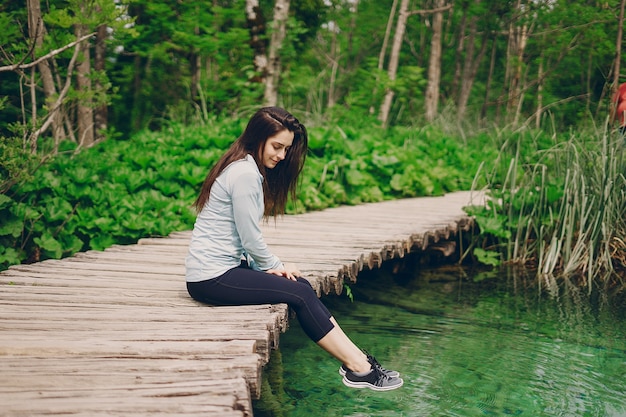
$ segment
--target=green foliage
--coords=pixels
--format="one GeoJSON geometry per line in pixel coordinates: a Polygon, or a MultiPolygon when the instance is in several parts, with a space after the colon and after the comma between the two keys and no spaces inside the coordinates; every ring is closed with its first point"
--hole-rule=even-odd
{"type": "MultiPolygon", "coordinates": [[[[102,250],[114,244],[129,244],[148,236],[165,236],[174,231],[191,229],[195,216],[191,208],[201,184],[210,168],[245,127],[244,118],[222,120],[209,125],[187,126],[175,124],[160,132],[142,132],[127,140],[108,140],[76,154],[75,144],[62,144],[61,148],[66,150],[38,170],[26,181],[24,177],[5,194],[0,194],[0,214],[3,220],[0,230],[0,269],[16,263],[63,257],[90,249],[102,250]]],[[[360,128],[329,126],[310,126],[310,154],[303,174],[298,201],[289,203],[288,213],[316,210],[343,204],[356,204],[410,196],[435,195],[470,187],[473,174],[487,151],[478,142],[471,149],[434,130],[417,132],[400,128],[389,131],[377,127],[375,121],[362,121],[360,128]]]]}
{"type": "Polygon", "coordinates": [[[3,267],[23,261],[34,261],[50,258],[60,258],[86,249],[103,249],[116,243],[132,243],[145,236],[164,236],[175,230],[188,229],[192,224],[194,217],[190,207],[196,190],[206,174],[206,164],[215,161],[210,150],[200,157],[193,148],[207,140],[189,140],[190,136],[203,134],[200,130],[189,132],[183,130],[169,135],[146,133],[127,141],[106,141],[90,149],[75,155],[69,153],[60,155],[34,174],[32,180],[11,189],[12,198],[2,194],[0,210],[4,219],[0,235],[2,263],[3,267]],[[179,134],[185,135],[181,141],[179,134]]]}
{"type": "MultiPolygon", "coordinates": [[[[70,90],[66,98],[68,107],[91,98],[91,105],[108,104],[108,128],[127,134],[167,126],[167,122],[208,122],[212,117],[232,115],[262,102],[264,83],[256,71],[244,0],[206,2],[163,0],[95,0],[91,2],[52,0],[41,5],[47,33],[42,45],[34,50],[28,38],[26,4],[4,0],[0,8],[0,24],[5,29],[0,36],[6,63],[32,62],[31,52],[35,58],[75,40],[75,24],[84,25],[89,31],[104,24],[110,33],[106,40],[106,69],[90,75],[94,88],[87,96],[70,90]]],[[[529,35],[521,64],[526,87],[520,98],[520,122],[533,116],[541,104],[551,114],[540,123],[551,122],[561,131],[579,123],[582,115],[592,114],[597,120],[606,117],[607,76],[615,58],[618,1],[605,1],[600,8],[596,3],[538,2],[518,11],[515,2],[488,0],[477,3],[457,0],[445,15],[444,36],[446,46],[442,51],[440,92],[442,106],[459,100],[460,69],[467,64],[465,53],[483,57],[478,64],[468,105],[467,120],[480,113],[480,121],[500,123],[503,91],[510,91],[508,83],[512,62],[506,62],[509,29],[525,25],[529,35]],[[475,25],[479,34],[475,39],[467,33],[475,25]],[[488,65],[493,45],[494,65],[488,65]],[[488,52],[479,52],[484,44],[488,52]]],[[[378,113],[386,88],[396,92],[388,125],[414,125],[422,122],[431,32],[429,16],[410,15],[395,80],[390,80],[387,72],[389,45],[379,65],[392,0],[363,0],[357,3],[340,0],[304,0],[291,3],[286,37],[280,51],[281,75],[278,104],[326,118],[344,110],[366,116],[378,113]]],[[[5,72],[0,80],[1,95],[10,97],[7,109],[0,114],[0,134],[7,134],[10,123],[29,124],[30,108],[38,108],[38,122],[47,111],[41,92],[33,103],[21,102],[26,98],[22,73],[5,72]]],[[[262,1],[260,39],[266,49],[272,25],[273,1],[262,1]]],[[[57,91],[61,91],[72,53],[72,47],[54,58],[57,91]]],[[[34,70],[38,91],[42,91],[41,78],[34,70]]]]}
{"type": "Polygon", "coordinates": [[[351,302],[354,302],[354,295],[352,291],[352,288],[348,284],[344,282],[343,287],[344,290],[346,295],[351,302]]]}
{"type": "Polygon", "coordinates": [[[22,140],[16,137],[4,137],[0,136],[0,193],[4,193],[15,184],[29,180],[36,165],[36,158],[29,151],[25,149],[22,140]]]}
{"type": "Polygon", "coordinates": [[[500,254],[495,251],[490,251],[479,248],[474,249],[474,254],[479,262],[485,265],[496,266],[500,265],[500,254]]]}
{"type": "Polygon", "coordinates": [[[167,125],[167,120],[186,123],[199,118],[205,122],[213,115],[220,115],[225,108],[234,109],[257,101],[262,94],[258,86],[248,82],[253,58],[249,43],[249,33],[245,25],[244,1],[238,0],[226,7],[204,3],[163,0],[158,1],[132,0],[128,12],[135,20],[136,36],[125,41],[123,54],[118,55],[108,68],[113,84],[119,87],[119,93],[114,96],[110,119],[119,131],[134,133],[146,128],[157,129],[167,125]]]}

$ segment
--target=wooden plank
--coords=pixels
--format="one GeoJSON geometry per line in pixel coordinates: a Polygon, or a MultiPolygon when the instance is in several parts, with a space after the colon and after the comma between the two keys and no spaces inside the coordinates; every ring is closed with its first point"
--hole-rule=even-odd
{"type": "Polygon", "coordinates": [[[5,356],[0,359],[0,376],[8,383],[0,385],[0,396],[5,404],[5,394],[33,390],[40,391],[65,387],[70,396],[83,387],[105,386],[109,387],[178,382],[187,382],[192,379],[199,379],[203,381],[216,381],[232,378],[243,378],[253,396],[257,398],[260,394],[261,372],[260,360],[257,355],[239,356],[227,356],[205,360],[201,357],[193,360],[166,357],[162,358],[143,357],[139,358],[98,356],[89,357],[77,356],[40,357],[36,356],[5,356]]]}
{"type": "Polygon", "coordinates": [[[205,358],[250,355],[256,353],[256,340],[244,340],[202,341],[178,339],[174,340],[152,340],[136,337],[131,340],[124,340],[120,338],[97,338],[92,334],[80,339],[64,334],[56,335],[50,338],[43,344],[39,335],[26,335],[22,333],[18,334],[7,335],[0,348],[0,356],[26,356],[51,357],[63,355],[80,356],[100,355],[110,357],[155,357],[197,358],[201,357],[205,358]]]}
{"type": "MultiPolygon", "coordinates": [[[[57,271],[64,271],[71,274],[77,270],[84,271],[107,271],[132,272],[144,274],[157,274],[183,277],[185,274],[184,265],[170,266],[151,266],[147,267],[131,263],[115,265],[97,262],[78,262],[76,258],[71,257],[60,260],[47,260],[40,263],[47,268],[52,268],[57,271]]],[[[21,271],[32,271],[39,268],[39,265],[21,265],[14,268],[21,271]]]]}
{"type": "Polygon", "coordinates": [[[20,371],[5,367],[0,360],[0,367],[3,377],[10,378],[11,384],[0,386],[0,395],[2,399],[2,416],[17,416],[45,415],[78,415],[91,416],[96,415],[141,416],[251,416],[252,412],[247,383],[243,377],[230,377],[219,380],[205,380],[187,376],[173,380],[159,376],[159,372],[139,373],[139,369],[121,372],[108,368],[88,374],[88,365],[94,361],[75,361],[66,358],[62,359],[63,366],[55,366],[38,358],[19,358],[13,361],[20,371]],[[74,389],[68,390],[68,385],[74,389]]]}

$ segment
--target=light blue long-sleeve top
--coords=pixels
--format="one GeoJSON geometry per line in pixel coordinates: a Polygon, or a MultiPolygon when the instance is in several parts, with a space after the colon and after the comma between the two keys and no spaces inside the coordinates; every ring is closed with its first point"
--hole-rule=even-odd
{"type": "Polygon", "coordinates": [[[255,161],[251,155],[247,155],[245,159],[238,160],[227,166],[217,178],[211,188],[209,199],[197,217],[194,227],[186,261],[186,281],[197,282],[218,277],[227,271],[240,265],[242,259],[246,259],[251,267],[256,270],[285,269],[280,259],[271,253],[264,241],[260,227],[264,211],[263,180],[255,161]]]}

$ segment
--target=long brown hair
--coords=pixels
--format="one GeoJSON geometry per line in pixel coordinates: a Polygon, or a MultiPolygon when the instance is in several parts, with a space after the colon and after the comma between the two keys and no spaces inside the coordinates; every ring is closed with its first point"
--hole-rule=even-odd
{"type": "Polygon", "coordinates": [[[264,179],[263,183],[265,207],[264,216],[266,217],[284,214],[288,197],[295,201],[297,188],[297,179],[303,168],[308,147],[308,135],[305,127],[292,115],[284,109],[276,107],[265,107],[258,110],[251,118],[242,134],[230,147],[210,171],[205,179],[198,197],[193,204],[199,213],[209,199],[211,188],[216,179],[225,168],[234,161],[242,159],[249,153],[253,156],[264,179]],[[266,169],[261,160],[261,154],[267,139],[279,133],[284,130],[288,130],[294,133],[293,143],[286,155],[285,159],[272,169],[266,169]]]}

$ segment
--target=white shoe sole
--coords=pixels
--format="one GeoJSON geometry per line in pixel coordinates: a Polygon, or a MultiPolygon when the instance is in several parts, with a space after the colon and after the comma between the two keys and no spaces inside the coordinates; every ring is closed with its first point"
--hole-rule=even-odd
{"type": "Polygon", "coordinates": [[[403,380],[400,378],[393,378],[399,380],[400,382],[399,384],[390,386],[382,387],[376,386],[366,382],[353,382],[344,377],[342,381],[346,386],[359,389],[364,388],[368,388],[372,390],[379,391],[386,391],[393,390],[399,388],[403,386],[403,380]]]}

